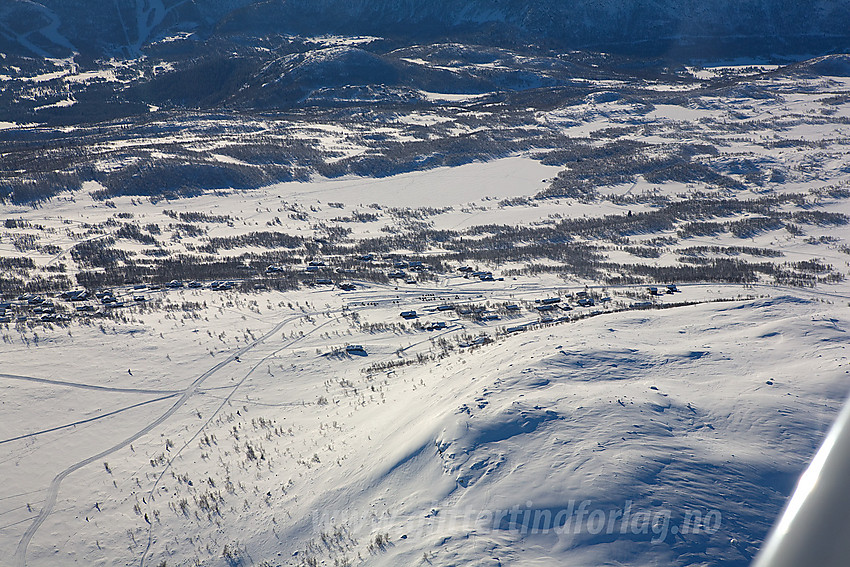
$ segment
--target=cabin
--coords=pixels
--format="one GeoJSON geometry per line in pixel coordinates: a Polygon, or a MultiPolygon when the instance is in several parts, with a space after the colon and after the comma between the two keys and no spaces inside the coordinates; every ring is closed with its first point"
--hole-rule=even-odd
{"type": "Polygon", "coordinates": [[[480,317],[482,321],[493,321],[501,319],[499,318],[501,317],[497,314],[493,313],[482,313],[480,317]]]}
{"type": "Polygon", "coordinates": [[[188,287],[191,288],[199,288],[203,287],[203,284],[199,282],[195,281],[192,281],[188,283],[188,287]]]}
{"type": "Polygon", "coordinates": [[[412,277],[409,277],[405,279],[405,283],[408,284],[414,284],[416,283],[416,279],[412,277]]]}
{"type": "Polygon", "coordinates": [[[365,348],[361,345],[347,345],[345,348],[346,352],[352,354],[365,355],[367,354],[365,348]]]}
{"type": "Polygon", "coordinates": [[[511,304],[506,306],[506,310],[512,312],[517,312],[521,310],[520,306],[515,304],[511,304]]]}
{"type": "Polygon", "coordinates": [[[315,280],[315,283],[321,285],[332,285],[333,283],[331,279],[327,278],[319,278],[315,280]]]}
{"type": "Polygon", "coordinates": [[[309,268],[310,267],[318,267],[325,266],[325,262],[318,260],[313,260],[308,263],[309,268]]]}
{"type": "Polygon", "coordinates": [[[356,288],[355,284],[348,282],[343,282],[338,285],[339,288],[344,291],[352,291],[356,289],[356,288]]]}
{"type": "MultiPolygon", "coordinates": [[[[80,299],[75,299],[82,293],[88,293],[83,290],[71,290],[69,291],[63,291],[59,296],[63,299],[67,301],[75,301],[80,299]]],[[[0,308],[2,308],[2,304],[0,304],[0,308]]]]}
{"type": "Polygon", "coordinates": [[[591,298],[583,298],[578,300],[578,305],[584,307],[591,307],[595,305],[594,300],[591,298]]]}
{"type": "Polygon", "coordinates": [[[415,310],[411,310],[409,311],[405,311],[400,313],[400,316],[405,319],[414,319],[418,317],[418,316],[415,310]]]}
{"type": "Polygon", "coordinates": [[[145,296],[141,295],[135,295],[134,294],[133,299],[135,302],[145,302],[146,300],[145,296]]]}
{"type": "Polygon", "coordinates": [[[526,330],[526,326],[521,325],[519,326],[515,326],[506,328],[506,332],[508,333],[521,332],[526,330]]]}
{"type": "Polygon", "coordinates": [[[440,321],[438,322],[433,322],[427,326],[426,325],[426,329],[430,331],[446,329],[448,325],[444,322],[440,321]]]}
{"type": "Polygon", "coordinates": [[[455,308],[453,305],[449,304],[443,304],[436,307],[436,310],[440,312],[454,310],[455,308]]]}
{"type": "Polygon", "coordinates": [[[559,297],[555,297],[553,298],[547,298],[540,300],[536,300],[537,303],[540,303],[544,305],[548,305],[560,303],[561,299],[559,297]]]}
{"type": "Polygon", "coordinates": [[[177,280],[173,280],[164,285],[166,286],[164,287],[175,289],[184,287],[184,283],[181,281],[177,280]]]}
{"type": "Polygon", "coordinates": [[[547,304],[543,305],[539,305],[535,307],[535,309],[541,312],[551,311],[551,310],[555,309],[556,306],[551,304],[547,304]]]}
{"type": "Polygon", "coordinates": [[[676,284],[668,284],[666,287],[667,293],[670,294],[680,292],[676,284]]]}
{"type": "Polygon", "coordinates": [[[390,272],[387,274],[388,278],[395,279],[401,278],[405,278],[407,274],[403,271],[399,270],[396,271],[390,272]]]}
{"type": "Polygon", "coordinates": [[[404,261],[395,261],[393,265],[394,269],[403,269],[408,268],[408,262],[404,261]]]}
{"type": "Polygon", "coordinates": [[[659,291],[657,287],[653,286],[649,287],[648,286],[648,290],[649,294],[655,296],[655,295],[659,295],[659,291]]]}
{"type": "Polygon", "coordinates": [[[267,265],[265,272],[268,274],[280,272],[284,271],[282,267],[273,265],[269,265],[268,267],[267,265]]]}
{"type": "Polygon", "coordinates": [[[372,261],[374,258],[374,254],[370,253],[369,253],[361,255],[357,258],[362,261],[372,261]]]}

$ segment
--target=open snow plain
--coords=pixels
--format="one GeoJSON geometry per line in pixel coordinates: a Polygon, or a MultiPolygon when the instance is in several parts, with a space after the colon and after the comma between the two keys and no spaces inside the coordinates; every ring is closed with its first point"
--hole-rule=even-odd
{"type": "Polygon", "coordinates": [[[212,565],[748,565],[848,392],[848,251],[847,84],[841,77],[804,79],[767,75],[754,82],[774,96],[749,96],[745,90],[649,107],[603,91],[575,104],[528,114],[538,125],[582,141],[564,156],[524,151],[494,161],[374,178],[347,176],[166,199],[119,195],[106,199],[96,182],[33,206],[4,204],[0,248],[5,286],[32,293],[4,299],[0,379],[0,563],[14,565],[212,565]],[[73,301],[61,289],[112,290],[73,301]],[[620,175],[624,163],[643,173],[620,175]]]}

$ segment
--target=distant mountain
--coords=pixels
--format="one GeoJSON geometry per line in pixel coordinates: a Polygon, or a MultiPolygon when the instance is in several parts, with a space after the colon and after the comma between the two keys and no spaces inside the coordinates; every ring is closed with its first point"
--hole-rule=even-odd
{"type": "Polygon", "coordinates": [[[548,2],[521,0],[203,0],[5,0],[0,7],[0,51],[17,55],[64,56],[76,51],[96,56],[138,56],[157,43],[180,35],[203,40],[215,37],[238,37],[246,41],[281,34],[306,35],[372,35],[403,44],[415,42],[454,41],[511,47],[534,45],[562,50],[576,49],[606,51],[626,54],[713,57],[784,54],[820,54],[850,50],[850,0],[571,0],[548,2]]]}

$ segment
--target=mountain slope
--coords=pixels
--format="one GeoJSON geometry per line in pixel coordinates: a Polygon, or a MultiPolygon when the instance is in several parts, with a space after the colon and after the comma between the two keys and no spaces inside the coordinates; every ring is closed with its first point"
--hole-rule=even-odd
{"type": "Polygon", "coordinates": [[[74,49],[105,54],[137,55],[153,42],[179,32],[195,32],[201,37],[235,34],[260,38],[270,34],[370,34],[397,40],[433,41],[438,38],[517,46],[538,43],[560,49],[596,49],[620,52],[714,54],[816,53],[846,49],[850,35],[850,6],[847,1],[814,0],[806,3],[777,0],[573,0],[556,4],[516,0],[352,0],[286,0],[282,1],[230,0],[198,3],[181,0],[137,0],[125,3],[102,0],[84,3],[43,0],[39,3],[13,0],[0,12],[0,34],[6,50],[41,55],[66,55],[74,49]]]}

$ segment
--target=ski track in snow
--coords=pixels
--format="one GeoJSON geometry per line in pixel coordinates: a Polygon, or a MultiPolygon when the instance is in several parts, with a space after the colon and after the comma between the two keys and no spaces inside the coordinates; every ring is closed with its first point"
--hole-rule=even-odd
{"type": "Polygon", "coordinates": [[[116,415],[123,412],[143,406],[172,398],[179,393],[173,393],[160,397],[140,402],[111,411],[91,418],[85,419],[62,425],[6,439],[0,440],[0,444],[3,444],[44,434],[78,426],[96,421],[116,415]]]}
{"type": "Polygon", "coordinates": [[[52,511],[56,501],[62,481],[70,474],[127,446],[147,434],[166,421],[175,413],[194,395],[205,380],[232,362],[236,361],[238,357],[248,352],[274,335],[296,316],[282,320],[269,332],[251,344],[244,347],[202,374],[184,390],[180,398],[162,415],[129,437],[115,445],[97,454],[87,458],[72,465],[56,475],[51,483],[43,505],[38,515],[22,537],[16,549],[13,561],[14,567],[25,567],[27,549],[31,540],[52,511]]]}
{"type": "Polygon", "coordinates": [[[152,394],[175,394],[183,392],[178,390],[164,390],[142,389],[130,388],[110,387],[87,384],[83,383],[41,378],[0,373],[0,379],[27,381],[46,384],[75,388],[108,392],[123,393],[152,394]]]}
{"type": "MultiPolygon", "coordinates": [[[[170,470],[173,462],[208,426],[230,400],[237,391],[261,364],[309,336],[315,333],[333,321],[332,320],[318,326],[301,336],[291,339],[288,343],[262,358],[255,364],[250,369],[231,389],[227,396],[223,398],[221,403],[190,439],[186,441],[168,462],[148,492],[148,509],[151,501],[150,497],[155,491],[165,474],[170,470]]],[[[144,567],[148,552],[153,541],[152,524],[148,524],[148,539],[147,544],[140,558],[140,567],[144,567]]],[[[299,405],[299,402],[291,402],[290,405],[299,405]]]]}

